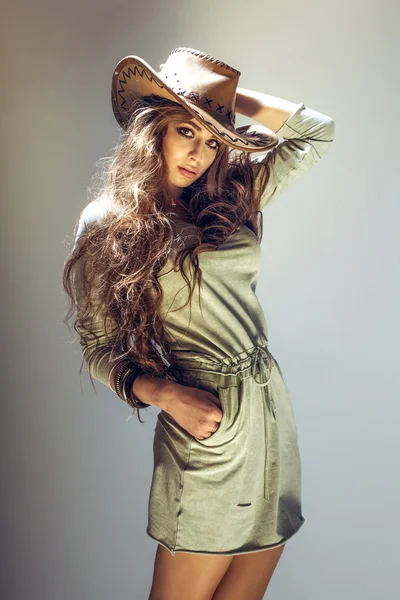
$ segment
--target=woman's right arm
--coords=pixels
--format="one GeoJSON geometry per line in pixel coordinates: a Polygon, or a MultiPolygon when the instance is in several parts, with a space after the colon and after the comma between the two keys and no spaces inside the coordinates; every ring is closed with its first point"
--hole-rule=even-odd
{"type": "MultiPolygon", "coordinates": [[[[88,332],[78,320],[77,324],[83,355],[89,371],[92,376],[115,392],[115,379],[116,373],[121,364],[126,362],[126,358],[116,363],[110,361],[113,339],[112,332],[115,328],[116,324],[108,317],[106,330],[104,326],[103,315],[97,311],[98,306],[93,302],[94,313],[91,317],[90,326],[100,340],[99,342],[89,336],[88,332]]],[[[170,398],[173,381],[154,377],[145,374],[137,377],[133,387],[135,395],[144,403],[165,409],[170,398]]],[[[74,244],[75,250],[79,238],[87,229],[93,223],[102,216],[104,209],[94,201],[87,206],[82,212],[80,218],[74,244]]],[[[84,294],[83,283],[83,266],[79,260],[75,267],[74,291],[78,309],[78,317],[80,312],[81,302],[84,294]]]]}

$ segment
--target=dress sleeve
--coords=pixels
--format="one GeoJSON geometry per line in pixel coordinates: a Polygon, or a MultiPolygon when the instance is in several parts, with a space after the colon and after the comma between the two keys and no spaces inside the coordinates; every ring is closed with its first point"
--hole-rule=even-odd
{"type": "MultiPolygon", "coordinates": [[[[268,183],[260,201],[260,210],[277,197],[291,184],[295,182],[318,162],[327,151],[333,142],[335,127],[335,123],[333,119],[306,106],[301,102],[279,130],[277,134],[285,140],[266,153],[260,153],[253,159],[254,164],[263,163],[269,165],[270,171],[268,183]]],[[[261,174],[259,171],[256,180],[256,184],[261,174]]]]}
{"type": "MultiPolygon", "coordinates": [[[[104,325],[104,312],[98,299],[95,294],[96,288],[94,285],[92,293],[92,307],[90,315],[85,316],[85,323],[90,322],[90,329],[97,335],[98,339],[93,337],[78,319],[76,326],[79,332],[83,356],[92,377],[96,379],[114,391],[110,383],[110,375],[117,362],[111,362],[111,352],[116,339],[116,333],[117,323],[108,316],[104,325]]],[[[93,201],[85,207],[80,216],[73,249],[77,247],[79,238],[86,232],[88,228],[98,222],[105,213],[105,208],[93,201]]],[[[80,258],[75,265],[74,289],[78,316],[82,315],[82,301],[84,297],[83,280],[83,266],[80,258]]],[[[151,338],[151,343],[155,347],[164,363],[169,367],[170,363],[164,355],[159,345],[151,338]]],[[[127,361],[126,356],[121,362],[127,361]]]]}
{"type": "MultiPolygon", "coordinates": [[[[110,360],[112,347],[115,336],[116,323],[107,316],[106,329],[104,325],[104,314],[95,295],[95,290],[93,288],[91,313],[83,319],[86,324],[90,321],[90,329],[95,332],[99,339],[97,340],[93,337],[79,320],[76,326],[80,336],[80,343],[85,361],[92,376],[99,381],[113,390],[110,383],[110,375],[116,363],[110,360]]],[[[79,238],[94,224],[101,218],[105,210],[94,201],[85,207],[80,216],[74,243],[74,251],[77,246],[79,238]]],[[[75,265],[74,274],[74,293],[77,306],[78,320],[82,313],[82,302],[84,297],[83,280],[83,267],[82,262],[80,258],[75,265]]]]}

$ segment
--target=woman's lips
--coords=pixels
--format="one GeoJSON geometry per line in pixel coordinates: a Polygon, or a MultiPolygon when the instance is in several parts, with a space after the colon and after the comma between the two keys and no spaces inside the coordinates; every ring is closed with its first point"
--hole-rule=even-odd
{"type": "Polygon", "coordinates": [[[183,168],[179,166],[178,167],[179,171],[186,177],[191,179],[195,177],[197,175],[194,173],[192,173],[183,168]]]}

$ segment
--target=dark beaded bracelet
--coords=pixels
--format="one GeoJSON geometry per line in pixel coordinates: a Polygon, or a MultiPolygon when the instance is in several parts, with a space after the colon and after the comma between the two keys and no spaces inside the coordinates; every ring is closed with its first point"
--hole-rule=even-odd
{"type": "Polygon", "coordinates": [[[144,374],[140,367],[133,365],[131,369],[128,373],[124,379],[122,390],[124,395],[127,400],[130,399],[134,405],[140,408],[144,408],[150,406],[150,405],[143,402],[134,394],[133,390],[133,386],[134,382],[139,375],[144,374]]]}

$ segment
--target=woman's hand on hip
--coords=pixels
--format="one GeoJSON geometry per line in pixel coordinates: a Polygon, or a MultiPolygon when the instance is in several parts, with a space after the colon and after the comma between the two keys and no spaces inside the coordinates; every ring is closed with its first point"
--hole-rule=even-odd
{"type": "Polygon", "coordinates": [[[221,421],[224,412],[219,408],[221,405],[220,398],[209,391],[195,387],[184,385],[168,380],[163,389],[163,396],[162,405],[163,409],[173,417],[178,424],[196,438],[201,439],[207,438],[217,430],[221,421]]]}

